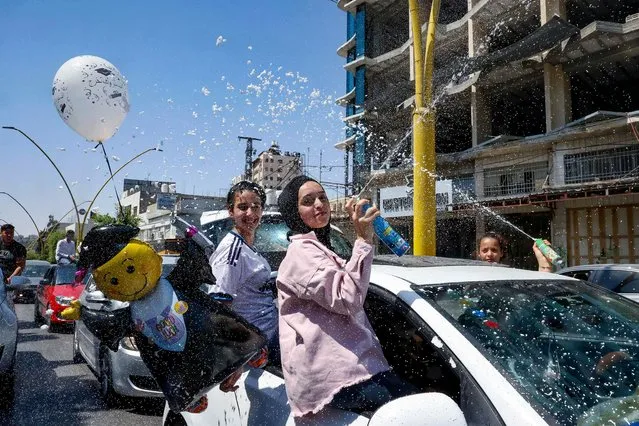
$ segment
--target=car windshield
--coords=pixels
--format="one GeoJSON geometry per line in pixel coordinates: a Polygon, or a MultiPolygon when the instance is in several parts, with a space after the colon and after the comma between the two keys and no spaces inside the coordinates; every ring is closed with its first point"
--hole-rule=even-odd
{"type": "Polygon", "coordinates": [[[176,266],[176,262],[171,262],[173,263],[163,263],[162,266],[162,270],[161,275],[162,277],[166,277],[175,267],[176,266]]]}
{"type": "Polygon", "coordinates": [[[71,284],[75,282],[75,275],[77,268],[75,264],[70,264],[66,265],[58,265],[56,271],[55,285],[66,284],[71,284]]]}
{"type": "Polygon", "coordinates": [[[579,281],[545,281],[464,283],[434,287],[426,286],[414,286],[415,290],[423,297],[432,301],[471,342],[485,355],[549,422],[568,425],[599,419],[601,425],[605,416],[620,418],[622,411],[616,409],[634,400],[639,381],[639,311],[637,304],[579,281]]]}
{"type": "Polygon", "coordinates": [[[29,277],[43,277],[48,269],[49,269],[50,265],[42,264],[31,264],[27,263],[22,273],[22,276],[29,277]]]}
{"type": "MultiPolygon", "coordinates": [[[[273,271],[277,270],[285,255],[289,243],[287,236],[289,230],[282,218],[278,215],[263,215],[261,224],[256,231],[254,247],[268,262],[273,271]]],[[[202,232],[217,245],[221,240],[233,227],[233,223],[231,219],[225,219],[213,222],[202,227],[202,232]]],[[[331,233],[331,243],[335,252],[341,257],[346,259],[350,258],[352,251],[352,245],[341,233],[333,229],[331,233]]]]}

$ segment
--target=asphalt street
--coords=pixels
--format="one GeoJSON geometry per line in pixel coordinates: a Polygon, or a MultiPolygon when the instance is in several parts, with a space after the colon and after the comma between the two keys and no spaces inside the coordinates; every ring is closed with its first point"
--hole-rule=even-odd
{"type": "Polygon", "coordinates": [[[97,380],[86,364],[74,364],[72,358],[72,329],[51,333],[45,328],[36,327],[33,320],[33,304],[16,304],[19,326],[16,373],[15,399],[11,407],[0,408],[0,425],[117,425],[154,426],[161,425],[164,400],[135,400],[126,402],[116,409],[108,408],[99,395],[97,380]]]}

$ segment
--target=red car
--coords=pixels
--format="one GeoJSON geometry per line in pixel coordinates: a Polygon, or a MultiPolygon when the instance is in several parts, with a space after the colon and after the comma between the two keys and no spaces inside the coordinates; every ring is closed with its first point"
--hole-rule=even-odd
{"type": "Polygon", "coordinates": [[[34,321],[36,325],[47,324],[51,333],[55,328],[67,324],[72,324],[73,320],[67,320],[60,317],[60,313],[67,307],[72,300],[78,299],[85,287],[84,283],[79,284],[75,283],[75,279],[76,265],[72,264],[66,265],[52,265],[41,280],[37,287],[34,305],[34,321]]]}

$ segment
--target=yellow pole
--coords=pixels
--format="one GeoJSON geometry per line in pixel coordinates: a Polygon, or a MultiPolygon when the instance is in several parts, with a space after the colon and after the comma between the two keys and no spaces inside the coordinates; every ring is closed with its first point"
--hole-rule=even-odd
{"type": "Polygon", "coordinates": [[[435,117],[432,105],[432,77],[434,65],[434,47],[436,23],[439,12],[440,0],[432,0],[424,57],[424,66],[422,66],[421,27],[417,0],[409,0],[409,9],[413,39],[413,50],[415,81],[415,109],[413,113],[414,190],[413,197],[413,255],[427,255],[434,256],[436,252],[436,208],[435,185],[435,117]]]}

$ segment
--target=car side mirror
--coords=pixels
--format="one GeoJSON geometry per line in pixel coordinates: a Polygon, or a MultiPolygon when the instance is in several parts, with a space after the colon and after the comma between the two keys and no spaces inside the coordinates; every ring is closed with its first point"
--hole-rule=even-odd
{"type": "Polygon", "coordinates": [[[399,424],[407,426],[414,426],[427,424],[431,426],[467,426],[464,415],[460,408],[451,398],[444,394],[433,392],[431,393],[423,393],[411,395],[393,400],[379,408],[372,416],[368,424],[370,426],[384,426],[394,424],[399,424]]]}
{"type": "Polygon", "coordinates": [[[44,280],[40,280],[39,284],[42,285],[47,285],[49,284],[49,280],[43,279],[44,280]]]}

